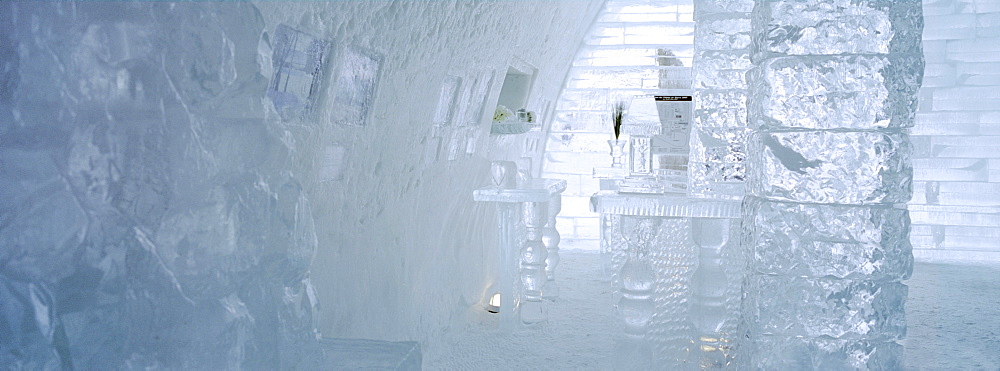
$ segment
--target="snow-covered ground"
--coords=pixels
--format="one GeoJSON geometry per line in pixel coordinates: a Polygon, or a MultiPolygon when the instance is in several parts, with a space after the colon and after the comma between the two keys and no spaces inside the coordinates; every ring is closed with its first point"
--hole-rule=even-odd
{"type": "MultiPolygon", "coordinates": [[[[423,348],[425,369],[613,369],[613,317],[609,284],[600,280],[599,255],[588,251],[562,251],[558,275],[562,297],[549,305],[549,323],[504,334],[497,332],[497,315],[472,307],[468,314],[472,319],[466,327],[452,328],[441,337],[423,348]]],[[[950,264],[918,262],[915,266],[912,278],[906,282],[910,288],[907,304],[908,335],[903,342],[905,348],[905,364],[908,369],[999,369],[1000,362],[1000,266],[950,264]]]]}

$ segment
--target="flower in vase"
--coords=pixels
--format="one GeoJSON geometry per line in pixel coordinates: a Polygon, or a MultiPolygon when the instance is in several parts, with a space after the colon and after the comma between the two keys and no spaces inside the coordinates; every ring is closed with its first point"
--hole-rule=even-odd
{"type": "Polygon", "coordinates": [[[615,138],[615,140],[618,140],[620,135],[620,129],[623,122],[624,117],[626,113],[626,103],[623,101],[616,101],[612,106],[612,115],[611,115],[615,138]]]}
{"type": "Polygon", "coordinates": [[[506,120],[514,116],[514,112],[508,108],[502,105],[498,105],[496,108],[493,119],[493,122],[501,122],[506,120]]]}

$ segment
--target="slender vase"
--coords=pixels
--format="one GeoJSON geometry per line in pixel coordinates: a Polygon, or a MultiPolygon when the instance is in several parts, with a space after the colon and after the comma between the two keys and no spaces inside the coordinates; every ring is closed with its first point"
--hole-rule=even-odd
{"type": "Polygon", "coordinates": [[[611,168],[623,168],[622,158],[624,154],[624,147],[627,142],[626,140],[613,139],[608,141],[611,152],[612,161],[611,168]]]}

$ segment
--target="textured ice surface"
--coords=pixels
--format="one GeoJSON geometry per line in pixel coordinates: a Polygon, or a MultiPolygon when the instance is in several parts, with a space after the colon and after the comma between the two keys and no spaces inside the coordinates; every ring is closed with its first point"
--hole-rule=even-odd
{"type": "MultiPolygon", "coordinates": [[[[833,278],[811,278],[786,276],[750,275],[744,285],[746,296],[744,303],[744,318],[748,319],[747,330],[753,337],[770,336],[795,336],[813,339],[824,338],[886,341],[901,339],[905,334],[905,313],[902,309],[907,297],[907,286],[898,282],[877,282],[869,280],[856,280],[833,278]]],[[[765,353],[760,357],[769,357],[765,353]]]]}
{"type": "Polygon", "coordinates": [[[825,203],[860,204],[908,202],[912,194],[912,166],[910,162],[911,148],[907,134],[895,132],[792,131],[786,132],[756,133],[748,141],[749,167],[748,192],[761,197],[779,200],[825,203]]]}
{"type": "Polygon", "coordinates": [[[0,335],[0,364],[15,368],[169,368],[314,367],[320,356],[313,319],[318,303],[307,273],[317,244],[310,205],[299,176],[287,172],[293,145],[282,140],[283,129],[264,119],[263,99],[267,82],[256,59],[264,24],[254,6],[228,3],[223,16],[219,4],[93,3],[89,4],[7,3],[0,6],[1,38],[16,46],[2,58],[19,61],[4,69],[9,91],[0,104],[5,117],[0,133],[0,187],[3,191],[0,232],[0,301],[3,305],[0,335]]]}
{"type": "Polygon", "coordinates": [[[656,275],[653,299],[655,310],[650,321],[647,339],[653,344],[655,351],[654,359],[666,364],[686,360],[691,351],[693,332],[693,325],[691,319],[691,304],[692,295],[691,278],[698,265],[698,250],[691,242],[691,220],[687,218],[664,218],[653,246],[649,253],[649,260],[656,275]]]}
{"type": "Polygon", "coordinates": [[[695,121],[698,128],[741,128],[746,127],[747,109],[747,95],[745,89],[718,90],[705,88],[696,90],[697,98],[695,104],[695,121]]]}
{"type": "Polygon", "coordinates": [[[745,350],[754,354],[768,354],[769,357],[753,358],[747,366],[757,369],[785,369],[789,370],[804,369],[860,369],[883,370],[898,370],[903,368],[903,347],[898,343],[890,341],[882,342],[863,340],[815,339],[806,339],[795,337],[766,336],[761,338],[760,342],[753,347],[745,350]]]}
{"type": "Polygon", "coordinates": [[[774,202],[748,196],[744,204],[744,247],[749,252],[754,274],[818,278],[822,277],[892,281],[908,278],[912,269],[912,255],[908,232],[910,224],[907,210],[890,206],[856,206],[774,202]]]}
{"type": "MultiPolygon", "coordinates": [[[[695,88],[719,90],[736,89],[747,89],[745,74],[751,67],[751,63],[745,47],[742,49],[723,50],[705,49],[700,49],[696,55],[697,61],[695,71],[695,88]]],[[[706,48],[713,46],[709,44],[706,48]]]]}
{"type": "Polygon", "coordinates": [[[806,1],[786,1],[758,2],[752,13],[754,21],[754,34],[753,53],[774,53],[790,55],[882,54],[893,53],[905,53],[920,54],[921,32],[923,28],[922,4],[918,1],[866,0],[861,1],[843,0],[810,0],[806,1]]]}
{"type": "Polygon", "coordinates": [[[922,77],[924,64],[921,55],[891,55],[804,56],[771,58],[763,61],[751,71],[750,80],[758,82],[750,86],[749,94],[753,96],[748,107],[755,120],[750,124],[767,129],[791,128],[814,129],[852,129],[856,130],[907,127],[912,127],[917,102],[916,95],[922,77]]]}
{"type": "Polygon", "coordinates": [[[694,126],[691,145],[688,194],[698,197],[716,197],[736,199],[744,195],[746,148],[747,124],[747,86],[746,73],[752,66],[749,56],[750,32],[750,19],[748,11],[752,6],[749,1],[736,1],[726,4],[715,1],[694,3],[695,16],[697,20],[695,32],[694,85],[695,93],[694,126]]]}
{"type": "Polygon", "coordinates": [[[744,216],[744,243],[750,255],[741,322],[745,337],[744,366],[758,368],[836,368],[899,367],[900,347],[892,341],[905,337],[905,304],[908,288],[898,281],[910,277],[913,253],[908,239],[909,219],[906,210],[891,205],[910,201],[913,186],[912,147],[905,129],[912,126],[924,66],[920,44],[922,25],[921,3],[913,2],[823,0],[809,1],[762,1],[757,1],[752,16],[753,39],[751,47],[754,67],[749,74],[748,122],[756,130],[748,140],[748,194],[744,216]]]}

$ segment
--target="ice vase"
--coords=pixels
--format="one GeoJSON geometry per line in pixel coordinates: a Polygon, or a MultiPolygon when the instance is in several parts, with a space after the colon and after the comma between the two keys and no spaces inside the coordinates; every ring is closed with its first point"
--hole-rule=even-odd
{"type": "Polygon", "coordinates": [[[612,159],[611,168],[623,168],[622,158],[624,154],[624,147],[627,142],[626,140],[613,139],[608,141],[610,148],[610,152],[612,159]]]}

